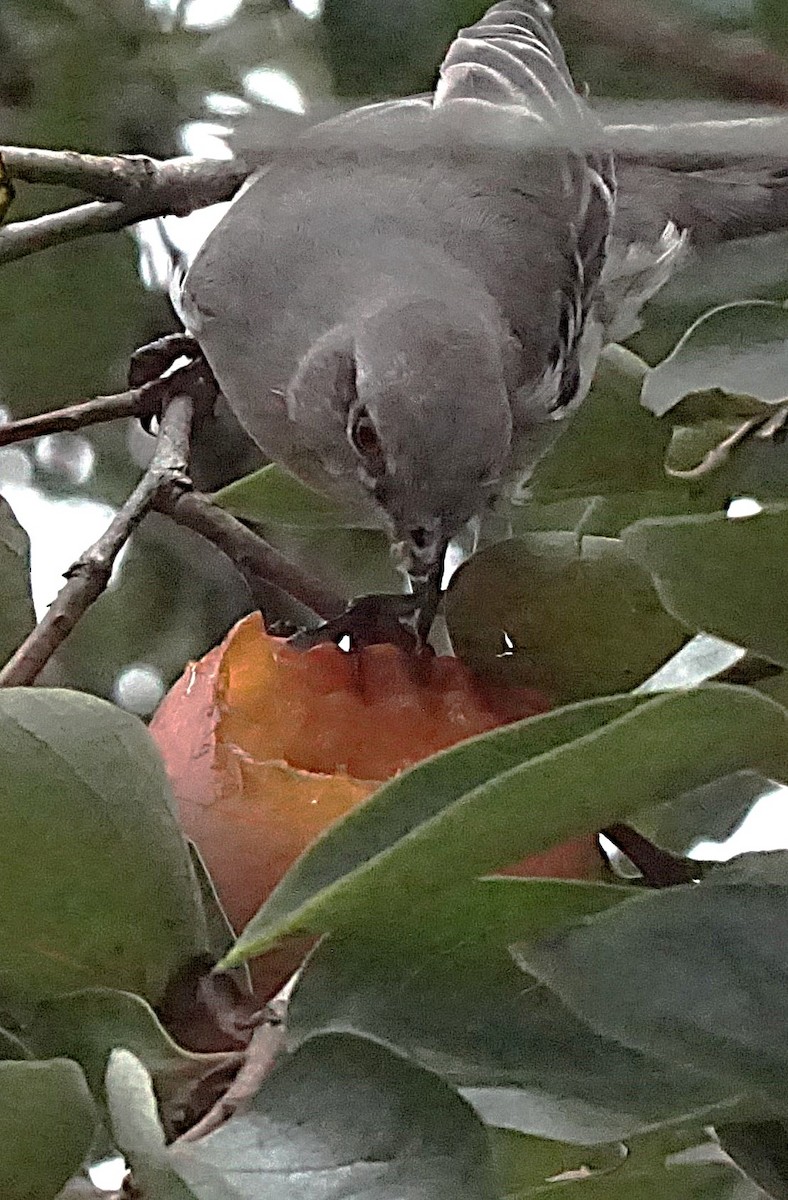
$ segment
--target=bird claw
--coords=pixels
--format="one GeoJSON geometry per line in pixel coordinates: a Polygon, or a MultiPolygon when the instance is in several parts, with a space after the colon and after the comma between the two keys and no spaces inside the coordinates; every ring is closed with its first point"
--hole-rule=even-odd
{"type": "Polygon", "coordinates": [[[300,632],[290,638],[288,643],[300,649],[307,649],[326,642],[339,643],[348,637],[352,649],[383,643],[392,644],[409,653],[418,651],[426,643],[420,625],[421,602],[417,594],[371,594],[353,601],[342,615],[325,622],[317,628],[300,632]]]}
{"type": "MultiPolygon", "coordinates": [[[[160,338],[139,348],[132,354],[128,372],[128,386],[132,389],[139,389],[167,379],[177,374],[179,381],[183,376],[186,391],[207,410],[212,407],[219,390],[211,370],[197,342],[191,335],[176,333],[160,338]],[[186,358],[190,361],[175,372],[171,370],[180,358],[186,358]]],[[[160,418],[162,405],[168,393],[162,390],[161,403],[150,412],[139,418],[142,428],[148,433],[154,432],[154,424],[160,418]]]]}
{"type": "Polygon", "coordinates": [[[182,357],[187,357],[193,360],[202,359],[202,352],[197,342],[191,335],[176,333],[162,337],[135,350],[131,357],[128,373],[128,387],[135,389],[160,378],[182,357]]]}

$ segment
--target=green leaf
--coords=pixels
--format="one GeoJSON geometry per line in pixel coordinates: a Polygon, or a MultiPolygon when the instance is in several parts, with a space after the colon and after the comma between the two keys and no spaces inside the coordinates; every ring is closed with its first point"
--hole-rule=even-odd
{"type": "Polygon", "coordinates": [[[783,1121],[773,1120],[768,1122],[723,1124],[716,1127],[717,1135],[723,1148],[752,1181],[774,1200],[788,1200],[788,1127],[783,1121]]]}
{"type": "Polygon", "coordinates": [[[271,523],[304,529],[345,528],[378,528],[379,524],[370,518],[370,514],[357,512],[333,502],[305,485],[278,465],[271,464],[223,488],[212,496],[213,501],[239,518],[263,524],[271,523]]]}
{"type": "Polygon", "coordinates": [[[686,332],[669,356],[648,374],[643,383],[642,404],[660,417],[686,396],[693,393],[717,390],[735,398],[732,412],[736,413],[736,397],[750,397],[768,404],[786,400],[788,372],[788,305],[764,301],[746,301],[718,307],[700,317],[686,332]]]}
{"type": "Polygon", "coordinates": [[[573,496],[582,497],[665,489],[667,482],[662,462],[671,436],[670,426],[658,420],[640,404],[640,393],[649,370],[644,362],[620,346],[608,346],[600,357],[594,381],[588,396],[552,449],[538,464],[529,481],[528,493],[535,501],[550,502],[573,496]]]}
{"type": "Polygon", "coordinates": [[[338,528],[319,530],[294,529],[269,524],[261,530],[270,543],[309,572],[349,599],[374,592],[394,593],[403,591],[405,585],[404,576],[394,567],[387,535],[377,530],[338,528]]]}
{"type": "Polygon", "coordinates": [[[0,1059],[5,1060],[23,1060],[35,1057],[21,1039],[4,1028],[0,1028],[0,1059]]]}
{"type": "Polygon", "coordinates": [[[59,1055],[76,1060],[82,1068],[92,1092],[100,1101],[104,1101],[104,1081],[110,1054],[115,1048],[126,1048],[138,1058],[152,1077],[162,1104],[170,1108],[183,1107],[189,1091],[197,1081],[227,1061],[224,1054],[193,1054],[177,1045],[162,1026],[153,1010],[140,996],[106,988],[69,993],[42,1003],[28,1031],[29,1040],[40,1056],[59,1055]]]}
{"type": "Polygon", "coordinates": [[[517,960],[556,992],[572,1011],[599,1033],[677,1064],[692,1066],[768,1096],[784,1108],[788,1097],[788,1011],[783,1001],[788,982],[788,852],[744,856],[727,867],[721,867],[697,885],[654,892],[632,899],[539,942],[518,946],[517,960]]]}
{"type": "Polygon", "coordinates": [[[731,425],[720,421],[714,420],[691,426],[674,425],[671,441],[666,454],[665,465],[670,471],[681,472],[693,471],[708,460],[708,456],[717,449],[729,436],[733,431],[731,425]]]}
{"type": "Polygon", "coordinates": [[[759,798],[773,791],[776,786],[772,781],[754,771],[740,771],[713,781],[662,806],[646,811],[638,817],[636,824],[640,832],[664,848],[679,854],[687,854],[700,840],[725,841],[730,837],[759,798]]]}
{"type": "Polygon", "coordinates": [[[682,627],[664,611],[647,572],[633,563],[616,539],[578,536],[567,531],[529,535],[489,547],[462,566],[452,579],[446,602],[446,620],[456,654],[476,672],[508,686],[535,686],[562,702],[628,690],[642,681],[679,649],[686,636],[682,627]]]}
{"type": "Polygon", "coordinates": [[[0,496],[0,578],[2,582],[2,605],[0,609],[0,663],[5,662],[31,631],[36,623],[30,584],[30,550],[28,537],[16,520],[10,507],[4,499],[0,496]]]}
{"type": "Polygon", "coordinates": [[[176,967],[205,948],[205,923],[188,851],[174,818],[167,776],[155,747],[140,720],[93,697],[61,690],[13,688],[0,691],[0,753],[4,766],[0,786],[0,817],[4,831],[0,849],[0,943],[4,967],[0,988],[4,1003],[15,1006],[86,986],[116,986],[157,1000],[176,967]]]}
{"type": "Polygon", "coordinates": [[[55,1059],[47,1062],[0,1062],[0,1194],[4,1200],[48,1200],[55,1197],[71,1176],[78,1171],[91,1144],[97,1119],[92,1100],[78,1064],[62,1059],[55,1059]]]}
{"type": "Polygon", "coordinates": [[[326,832],[298,861],[249,924],[223,965],[231,965],[268,947],[287,934],[376,926],[383,932],[408,921],[424,923],[435,897],[474,877],[668,799],[727,772],[746,767],[785,762],[788,716],[782,707],[744,689],[709,684],[694,692],[664,694],[645,700],[632,695],[584,702],[480,736],[435,756],[395,778],[326,832]]]}
{"type": "Polygon", "coordinates": [[[654,1124],[673,1121],[721,1101],[733,1103],[729,1092],[695,1073],[674,1068],[596,1036],[535,980],[527,987],[508,952],[508,944],[525,936],[533,937],[628,899],[631,889],[556,880],[486,879],[461,890],[431,911],[429,924],[417,932],[405,926],[396,939],[382,940],[374,933],[331,937],[320,943],[299,979],[288,1009],[288,1036],[294,1044],[326,1031],[351,1031],[387,1043],[461,1088],[485,1117],[534,1134],[583,1144],[627,1137],[654,1124]]]}
{"type": "Polygon", "coordinates": [[[788,540],[788,505],[773,505],[755,515],[729,520],[724,514],[644,520],[631,526],[622,533],[622,544],[635,561],[651,573],[664,608],[690,629],[714,634],[788,667],[788,623],[785,619],[788,590],[788,557],[784,551],[788,540]]]}
{"type": "Polygon", "coordinates": [[[697,1145],[693,1148],[693,1161],[676,1161],[668,1152],[658,1152],[659,1141],[667,1140],[662,1132],[655,1138],[641,1137],[633,1145],[583,1148],[546,1141],[494,1129],[492,1136],[497,1171],[506,1200],[540,1200],[558,1193],[567,1200],[737,1200],[764,1200],[754,1187],[743,1182],[740,1174],[722,1155],[716,1143],[705,1142],[702,1131],[697,1132],[697,1145]],[[651,1141],[657,1141],[657,1147],[652,1150],[651,1141]]]}
{"type": "Polygon", "coordinates": [[[283,1058],[245,1111],[191,1147],[189,1159],[207,1164],[223,1174],[243,1200],[320,1200],[330,1196],[377,1200],[493,1200],[495,1194],[487,1133],[468,1105],[441,1080],[369,1040],[347,1035],[328,1035],[310,1040],[292,1055],[283,1058]]]}
{"type": "MultiPolygon", "coordinates": [[[[606,1178],[619,1169],[626,1160],[628,1151],[622,1143],[600,1146],[584,1146],[520,1134],[510,1130],[492,1128],[490,1133],[497,1176],[501,1190],[508,1200],[512,1197],[521,1198],[543,1195],[556,1188],[547,1182],[558,1177],[575,1175],[586,1184],[590,1178],[600,1175],[606,1178]]],[[[567,1192],[568,1180],[562,1180],[562,1191],[567,1192]]]]}
{"type": "Polygon", "coordinates": [[[640,694],[650,694],[669,690],[695,687],[731,668],[745,657],[746,651],[732,643],[704,634],[699,634],[693,638],[651,676],[635,690],[640,694]]]}
{"type": "Polygon", "coordinates": [[[127,1049],[114,1049],[110,1057],[106,1074],[106,1092],[110,1112],[113,1141],[123,1154],[131,1168],[135,1194],[142,1200],[238,1200],[237,1192],[218,1173],[205,1166],[195,1173],[195,1178],[187,1182],[174,1164],[175,1155],[167,1152],[164,1131],[159,1120],[157,1102],[150,1076],[140,1061],[127,1049]]]}

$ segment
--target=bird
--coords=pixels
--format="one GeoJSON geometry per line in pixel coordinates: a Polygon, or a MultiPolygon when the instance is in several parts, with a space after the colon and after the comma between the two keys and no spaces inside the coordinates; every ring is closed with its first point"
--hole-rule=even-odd
{"type": "Polygon", "coordinates": [[[436,607],[446,546],[469,528],[479,528],[523,483],[587,395],[602,346],[630,335],[638,326],[640,309],[685,261],[693,236],[707,242],[788,224],[788,191],[779,172],[741,187],[722,170],[671,172],[635,157],[615,156],[606,146],[605,129],[572,78],[546,0],[501,0],[455,38],[444,57],[433,93],[363,106],[309,127],[267,157],[207,238],[180,284],[179,312],[212,370],[228,410],[257,451],[314,489],[356,510],[387,532],[395,560],[410,580],[424,634],[436,607]]]}

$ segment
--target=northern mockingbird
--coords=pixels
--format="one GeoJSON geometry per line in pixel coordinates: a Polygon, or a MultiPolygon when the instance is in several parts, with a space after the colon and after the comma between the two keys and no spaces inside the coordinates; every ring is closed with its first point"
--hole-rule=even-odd
{"type": "Polygon", "coordinates": [[[634,158],[615,162],[604,146],[603,127],[574,86],[544,0],[503,0],[457,37],[445,56],[434,95],[367,106],[310,128],[276,152],[240,194],[202,247],[185,280],[180,303],[188,331],[196,337],[233,415],[263,454],[318,490],[364,511],[388,531],[396,556],[419,589],[428,579],[433,596],[446,546],[473,519],[483,518],[499,498],[520,484],[586,394],[601,346],[635,331],[640,306],[665,283],[683,257],[693,233],[707,242],[788,224],[788,188],[782,176],[731,182],[723,170],[699,175],[667,171],[634,158]]]}

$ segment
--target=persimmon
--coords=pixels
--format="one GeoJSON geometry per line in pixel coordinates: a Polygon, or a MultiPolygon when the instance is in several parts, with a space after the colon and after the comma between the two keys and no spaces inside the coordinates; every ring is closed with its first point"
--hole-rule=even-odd
{"type": "MultiPolygon", "coordinates": [[[[322,831],[396,773],[447,746],[507,722],[548,710],[551,702],[543,693],[527,688],[505,688],[480,681],[456,658],[409,655],[387,644],[346,653],[329,643],[304,651],[266,633],[259,613],[240,620],[220,645],[189,667],[164,699],[150,727],[166,762],[184,831],[199,848],[233,927],[242,928],[294,861],[322,831]]],[[[586,837],[526,861],[513,869],[516,874],[588,877],[599,867],[595,839],[586,837]]],[[[287,952],[267,962],[266,976],[273,986],[299,963],[298,955],[287,952]]]]}

